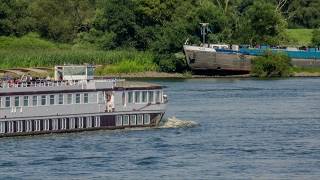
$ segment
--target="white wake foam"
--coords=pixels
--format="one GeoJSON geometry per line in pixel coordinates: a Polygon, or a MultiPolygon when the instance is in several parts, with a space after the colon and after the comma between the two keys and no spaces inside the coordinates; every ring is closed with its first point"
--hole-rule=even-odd
{"type": "Polygon", "coordinates": [[[161,122],[159,128],[188,128],[198,126],[199,124],[193,121],[188,120],[184,120],[178,119],[175,117],[169,117],[171,118],[163,119],[161,122]]]}

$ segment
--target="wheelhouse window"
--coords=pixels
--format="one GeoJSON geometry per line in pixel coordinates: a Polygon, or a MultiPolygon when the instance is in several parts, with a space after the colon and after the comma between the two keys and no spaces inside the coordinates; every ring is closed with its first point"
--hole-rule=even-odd
{"type": "Polygon", "coordinates": [[[23,106],[29,106],[29,96],[24,96],[23,100],[24,98],[23,102],[23,106]]]}
{"type": "Polygon", "coordinates": [[[44,105],[42,106],[46,105],[46,95],[42,95],[41,98],[41,105],[44,105]]]}
{"type": "Polygon", "coordinates": [[[87,104],[89,99],[88,94],[89,93],[84,93],[84,103],[87,104]]]}
{"type": "Polygon", "coordinates": [[[0,108],[2,108],[2,97],[0,97],[0,108]]]}
{"type": "Polygon", "coordinates": [[[80,94],[76,94],[76,104],[80,104],[80,94]]]}
{"type": "Polygon", "coordinates": [[[38,104],[38,96],[32,96],[32,104],[33,106],[37,106],[38,104]]]}
{"type": "Polygon", "coordinates": [[[5,107],[10,107],[11,105],[11,96],[10,98],[9,96],[5,98],[5,107]]]}
{"type": "Polygon", "coordinates": [[[20,98],[21,97],[17,96],[15,98],[15,105],[16,107],[20,106],[20,98]]]}
{"type": "Polygon", "coordinates": [[[54,105],[55,104],[54,100],[55,102],[55,95],[50,95],[50,105],[54,105]]]}
{"type": "Polygon", "coordinates": [[[133,92],[128,92],[128,103],[133,103],[133,92]]]}
{"type": "Polygon", "coordinates": [[[135,103],[140,103],[140,91],[136,91],[135,94],[135,103]]]}
{"type": "Polygon", "coordinates": [[[64,100],[63,95],[64,94],[59,94],[58,97],[58,104],[63,104],[63,98],[64,100]]]}
{"type": "Polygon", "coordinates": [[[142,102],[145,103],[147,102],[147,91],[143,91],[142,94],[142,102]]]}
{"type": "Polygon", "coordinates": [[[68,94],[67,97],[67,104],[72,104],[72,94],[68,94]]]}

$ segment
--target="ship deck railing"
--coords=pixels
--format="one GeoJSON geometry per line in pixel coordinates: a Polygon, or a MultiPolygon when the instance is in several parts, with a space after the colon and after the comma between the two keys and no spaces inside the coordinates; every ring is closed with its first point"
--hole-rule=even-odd
{"type": "MultiPolygon", "coordinates": [[[[76,81],[53,81],[49,80],[37,81],[28,81],[12,82],[9,80],[10,81],[6,81],[0,82],[0,88],[4,89],[7,88],[17,88],[36,87],[65,87],[78,86],[82,86],[87,85],[88,81],[84,80],[76,81]]],[[[102,81],[109,83],[112,83],[113,85],[112,87],[116,86],[118,82],[122,83],[126,81],[123,79],[107,79],[101,80],[103,79],[99,80],[93,80],[97,82],[102,81]]]]}
{"type": "Polygon", "coordinates": [[[69,86],[79,86],[84,84],[84,82],[80,81],[39,81],[21,82],[13,82],[7,81],[9,82],[4,82],[0,83],[0,88],[13,88],[30,87],[52,87],[69,86]]]}

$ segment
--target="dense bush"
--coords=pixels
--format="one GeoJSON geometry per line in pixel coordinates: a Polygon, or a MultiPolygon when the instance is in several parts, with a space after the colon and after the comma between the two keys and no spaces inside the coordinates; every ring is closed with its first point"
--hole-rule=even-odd
{"type": "Polygon", "coordinates": [[[279,53],[266,52],[263,56],[259,56],[252,59],[252,62],[251,73],[253,76],[264,77],[285,77],[290,75],[292,69],[291,60],[287,55],[279,53]]]}

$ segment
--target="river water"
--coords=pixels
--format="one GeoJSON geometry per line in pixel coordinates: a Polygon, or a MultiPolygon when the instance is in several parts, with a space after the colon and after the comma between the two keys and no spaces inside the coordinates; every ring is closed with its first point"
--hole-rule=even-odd
{"type": "Polygon", "coordinates": [[[169,100],[167,115],[167,119],[160,128],[116,131],[102,131],[27,137],[5,138],[0,139],[0,179],[169,179],[320,179],[320,78],[292,78],[290,79],[259,80],[249,79],[203,79],[181,80],[149,80],[167,86],[166,90],[169,100]]]}

